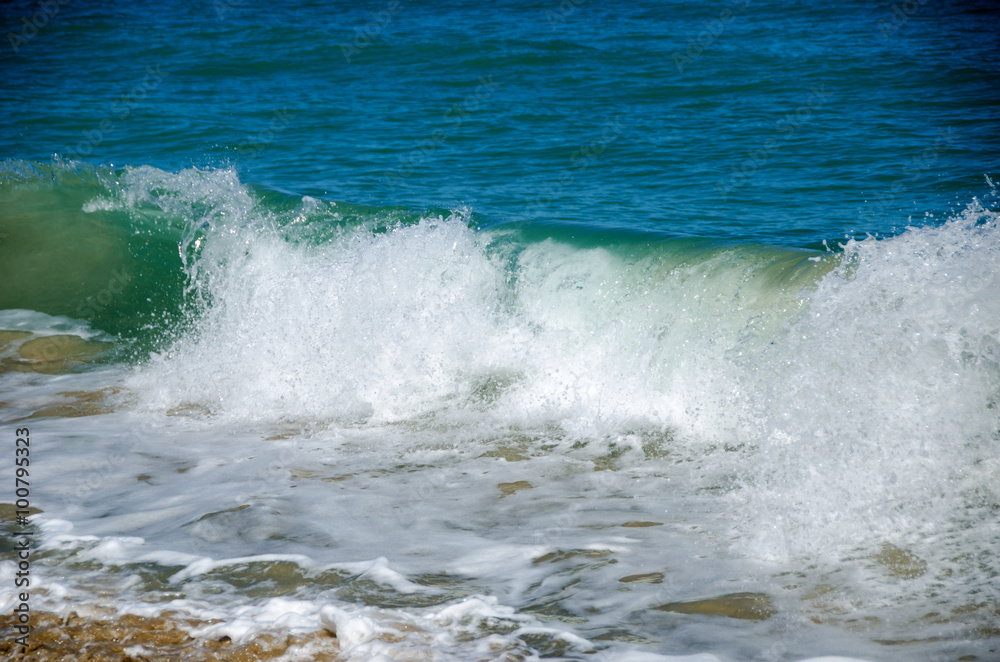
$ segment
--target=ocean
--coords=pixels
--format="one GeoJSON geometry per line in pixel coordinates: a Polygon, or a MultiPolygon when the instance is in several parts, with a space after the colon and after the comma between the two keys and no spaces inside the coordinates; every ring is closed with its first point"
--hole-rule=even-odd
{"type": "Polygon", "coordinates": [[[596,2],[585,0],[282,2],[17,1],[0,4],[0,415],[4,452],[0,517],[0,651],[11,659],[449,661],[705,662],[1000,661],[1000,14],[990,0],[809,3],[774,0],[596,2]]]}

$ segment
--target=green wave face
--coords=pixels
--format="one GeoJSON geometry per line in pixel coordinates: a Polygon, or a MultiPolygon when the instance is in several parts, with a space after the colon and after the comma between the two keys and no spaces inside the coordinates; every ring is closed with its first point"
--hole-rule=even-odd
{"type": "Polygon", "coordinates": [[[186,279],[178,249],[180,218],[166,219],[145,209],[129,208],[116,201],[119,172],[26,164],[8,164],[0,173],[0,283],[0,309],[23,309],[84,320],[94,327],[125,339],[149,341],[177,322],[186,279]]]}
{"type": "MultiPolygon", "coordinates": [[[[483,254],[500,262],[507,291],[497,293],[501,299],[517,297],[513,289],[522,278],[519,257],[527,250],[549,242],[585,256],[595,249],[617,257],[620,269],[647,268],[650,286],[661,290],[668,269],[698,263],[714,263],[721,283],[734,275],[720,273],[732,269],[753,270],[755,278],[783,290],[790,279],[801,288],[796,272],[809,271],[808,282],[827,269],[804,261],[810,252],[757,246],[734,247],[703,239],[672,239],[662,235],[539,223],[491,226],[467,211],[413,210],[325,201],[244,185],[233,170],[186,170],[174,174],[146,166],[113,169],[63,163],[45,164],[11,161],[0,172],[0,309],[23,309],[80,320],[149,351],[190,330],[198,317],[211,307],[219,278],[228,264],[238,262],[253,243],[271,238],[298,248],[300,258],[337,243],[341,257],[357,249],[351,243],[420,223],[422,218],[451,217],[473,230],[478,227],[483,254]]],[[[286,267],[293,272],[299,265],[292,260],[286,267]]]]}

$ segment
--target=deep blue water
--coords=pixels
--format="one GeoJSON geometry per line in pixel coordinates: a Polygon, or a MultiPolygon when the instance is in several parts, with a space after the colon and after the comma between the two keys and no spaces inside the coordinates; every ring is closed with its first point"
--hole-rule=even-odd
{"type": "Polygon", "coordinates": [[[149,2],[55,2],[45,10],[35,3],[4,3],[0,22],[6,36],[0,54],[0,141],[4,158],[49,162],[54,154],[94,164],[149,165],[168,170],[235,166],[244,182],[351,203],[419,209],[468,205],[486,225],[527,220],[744,240],[798,246],[843,238],[844,234],[889,233],[943,214],[989,192],[983,174],[996,174],[1000,147],[1000,32],[993,2],[825,3],[779,2],[589,2],[410,3],[404,0],[366,3],[215,0],[168,7],[149,2]],[[35,32],[21,20],[28,15],[41,25],[35,32]]]}

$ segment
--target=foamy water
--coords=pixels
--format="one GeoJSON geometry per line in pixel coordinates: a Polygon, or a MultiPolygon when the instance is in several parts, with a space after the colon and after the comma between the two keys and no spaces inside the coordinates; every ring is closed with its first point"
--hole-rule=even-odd
{"type": "MultiPolygon", "coordinates": [[[[529,240],[512,227],[476,230],[467,210],[404,219],[390,209],[365,212],[313,198],[266,204],[230,170],[167,172],[146,167],[127,170],[86,201],[84,214],[121,215],[139,237],[177,232],[187,289],[173,314],[184,318],[150,354],[59,374],[9,371],[0,376],[7,421],[102,390],[109,413],[79,418],[46,416],[17,424],[31,426],[37,525],[46,551],[32,568],[45,591],[34,608],[90,605],[143,614],[169,609],[221,621],[200,635],[240,638],[265,628],[336,630],[345,659],[429,659],[780,660],[835,654],[867,659],[988,659],[996,647],[1000,534],[996,521],[1000,382],[1000,226],[996,215],[976,200],[947,222],[820,252],[683,240],[592,245],[561,235],[529,240]]],[[[0,329],[107,338],[74,318],[4,310],[0,329]]],[[[4,604],[12,604],[12,561],[2,562],[4,604]]],[[[20,339],[3,350],[16,358],[20,339]]]]}

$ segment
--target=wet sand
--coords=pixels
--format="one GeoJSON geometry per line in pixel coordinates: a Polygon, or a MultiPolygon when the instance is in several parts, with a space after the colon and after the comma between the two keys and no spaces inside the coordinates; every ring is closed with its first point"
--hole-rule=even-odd
{"type": "Polygon", "coordinates": [[[156,617],[149,617],[125,614],[106,618],[85,618],[72,611],[63,616],[50,612],[33,612],[27,648],[14,642],[19,635],[15,618],[11,613],[0,616],[0,651],[3,659],[30,662],[77,660],[92,662],[163,662],[181,660],[188,662],[216,661],[237,662],[252,662],[282,658],[323,662],[336,660],[338,649],[336,636],[324,630],[305,635],[292,635],[285,632],[268,632],[257,634],[244,641],[234,641],[227,636],[216,639],[191,636],[192,631],[212,625],[213,621],[199,621],[168,612],[156,617]]]}

